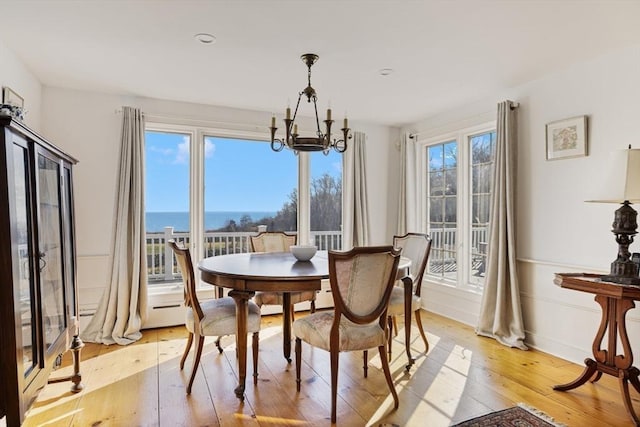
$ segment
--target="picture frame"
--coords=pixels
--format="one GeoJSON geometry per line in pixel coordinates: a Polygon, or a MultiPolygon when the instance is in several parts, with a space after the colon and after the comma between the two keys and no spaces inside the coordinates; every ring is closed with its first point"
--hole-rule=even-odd
{"type": "Polygon", "coordinates": [[[10,105],[15,107],[24,108],[24,99],[9,87],[2,87],[2,103],[5,104],[10,105]]]}
{"type": "Polygon", "coordinates": [[[587,115],[568,118],[548,123],[545,127],[546,131],[546,160],[554,160],[579,157],[583,157],[587,155],[588,132],[587,125],[587,115]]]}

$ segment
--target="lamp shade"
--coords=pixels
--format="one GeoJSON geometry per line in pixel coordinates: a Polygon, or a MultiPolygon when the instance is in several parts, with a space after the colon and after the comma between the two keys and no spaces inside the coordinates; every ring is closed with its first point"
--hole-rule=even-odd
{"type": "Polygon", "coordinates": [[[604,173],[601,182],[601,190],[597,193],[595,200],[588,200],[588,202],[613,203],[620,203],[627,201],[634,203],[640,202],[640,149],[633,149],[629,148],[612,152],[607,162],[602,165],[604,173]]]}

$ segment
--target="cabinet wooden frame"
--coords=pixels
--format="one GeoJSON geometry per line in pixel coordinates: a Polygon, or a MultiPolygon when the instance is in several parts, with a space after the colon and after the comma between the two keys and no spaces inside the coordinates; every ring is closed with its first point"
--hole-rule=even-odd
{"type": "Polygon", "coordinates": [[[0,202],[0,239],[0,322],[3,326],[0,330],[0,416],[6,416],[6,425],[18,425],[23,422],[25,413],[47,382],[71,380],[74,393],[82,388],[79,361],[82,344],[78,337],[78,310],[77,301],[72,186],[72,168],[76,161],[21,123],[6,116],[0,117],[0,202]],[[64,378],[50,379],[51,372],[60,364],[62,354],[69,349],[73,349],[74,367],[73,375],[64,378]]]}

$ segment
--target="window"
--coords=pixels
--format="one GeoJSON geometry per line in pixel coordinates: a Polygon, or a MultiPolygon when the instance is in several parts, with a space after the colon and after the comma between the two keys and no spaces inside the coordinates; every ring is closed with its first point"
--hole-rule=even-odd
{"type": "Polygon", "coordinates": [[[471,290],[481,291],[484,281],[491,196],[491,185],[495,147],[495,130],[493,126],[483,126],[475,129],[469,129],[444,137],[419,142],[423,158],[420,164],[423,187],[421,192],[424,217],[423,225],[432,238],[432,248],[426,273],[437,281],[471,290]]]}
{"type": "Polygon", "coordinates": [[[319,152],[310,154],[310,172],[311,176],[310,189],[310,226],[312,243],[322,249],[342,250],[342,168],[343,155],[332,150],[327,156],[319,152]]]}
{"type": "Polygon", "coordinates": [[[300,153],[296,155],[291,151],[274,152],[260,136],[173,125],[147,124],[146,136],[146,186],[145,190],[148,275],[150,285],[176,285],[181,277],[165,241],[172,238],[189,246],[194,260],[204,257],[249,251],[250,236],[261,230],[281,230],[297,234],[305,241],[312,240],[321,249],[340,249],[342,241],[341,225],[342,171],[342,155],[331,152],[327,157],[321,153],[300,153]]]}
{"type": "Polygon", "coordinates": [[[205,136],[204,177],[204,210],[205,256],[245,252],[249,251],[249,235],[254,234],[259,226],[267,230],[293,232],[297,231],[298,199],[297,195],[298,159],[291,151],[273,152],[267,143],[261,141],[205,136]]]}
{"type": "Polygon", "coordinates": [[[165,241],[171,238],[188,245],[191,227],[190,220],[190,158],[192,135],[188,133],[147,131],[145,137],[145,210],[146,244],[149,283],[166,282],[174,279],[173,269],[169,266],[173,257],[165,257],[167,249],[165,241]]]}

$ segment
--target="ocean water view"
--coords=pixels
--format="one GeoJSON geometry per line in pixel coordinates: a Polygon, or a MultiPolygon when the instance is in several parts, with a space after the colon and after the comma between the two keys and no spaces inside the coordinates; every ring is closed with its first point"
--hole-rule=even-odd
{"type": "MultiPolygon", "coordinates": [[[[147,232],[160,232],[164,230],[164,227],[170,226],[174,228],[174,231],[189,231],[189,212],[146,212],[145,219],[147,232]]],[[[249,215],[254,222],[265,217],[270,217],[275,216],[277,212],[267,211],[215,211],[213,212],[205,212],[204,223],[205,230],[211,230],[223,227],[231,220],[239,223],[241,218],[245,215],[249,215]]]]}

